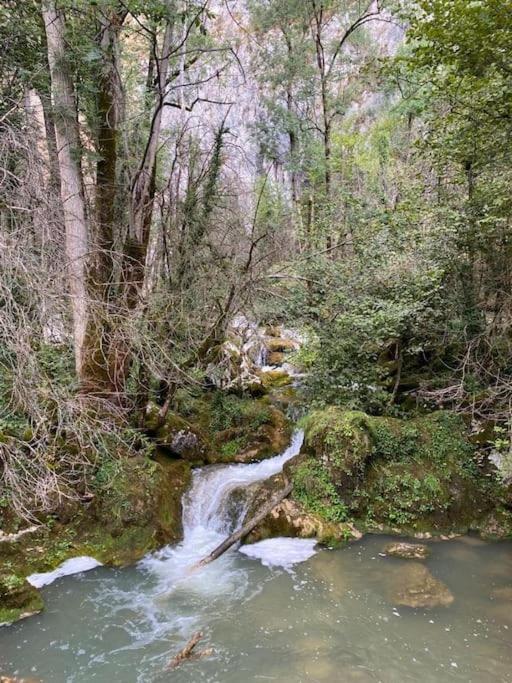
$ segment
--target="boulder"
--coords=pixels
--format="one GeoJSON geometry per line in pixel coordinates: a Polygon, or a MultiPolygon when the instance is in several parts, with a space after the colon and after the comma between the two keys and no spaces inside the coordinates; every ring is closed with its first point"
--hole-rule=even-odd
{"type": "Polygon", "coordinates": [[[266,361],[268,365],[274,366],[278,366],[283,364],[285,357],[283,352],[274,351],[269,353],[266,361]]]}
{"type": "Polygon", "coordinates": [[[299,344],[295,341],[291,339],[287,338],[273,337],[266,337],[265,344],[270,354],[275,352],[282,353],[291,352],[296,350],[299,348],[299,344]]]}
{"type": "Polygon", "coordinates": [[[401,542],[391,543],[385,546],[384,550],[384,554],[403,559],[426,559],[430,553],[430,549],[426,545],[401,542]]]}
{"type": "MultiPolygon", "coordinates": [[[[267,458],[273,457],[283,452],[288,445],[291,435],[291,429],[288,421],[282,411],[272,405],[265,405],[266,421],[256,427],[252,424],[250,414],[243,423],[217,433],[214,438],[214,444],[207,456],[207,462],[212,464],[229,462],[244,463],[258,462],[267,458]]],[[[260,405],[254,401],[255,406],[260,405]]]]}
{"type": "Polygon", "coordinates": [[[268,391],[274,388],[278,388],[292,384],[293,379],[284,369],[276,369],[274,370],[260,371],[259,375],[260,381],[264,388],[268,391]]]}
{"type": "Polygon", "coordinates": [[[169,543],[179,541],[182,536],[182,498],[191,481],[191,469],[189,463],[159,455],[156,462],[142,455],[132,453],[107,464],[109,476],[103,480],[105,473],[98,472],[95,495],[84,504],[79,514],[66,524],[62,524],[52,518],[52,524],[41,524],[35,533],[23,535],[17,541],[0,543],[0,623],[11,623],[41,611],[43,602],[38,590],[26,582],[25,577],[30,574],[51,571],[68,559],[80,556],[90,556],[107,565],[122,566],[135,562],[151,551],[169,543]]]}
{"type": "Polygon", "coordinates": [[[472,528],[490,537],[505,537],[512,534],[512,515],[502,504],[502,486],[488,475],[488,471],[482,467],[473,446],[468,440],[466,427],[461,417],[447,410],[405,420],[381,416],[372,416],[356,411],[347,411],[337,407],[329,407],[309,414],[305,420],[305,453],[310,457],[309,476],[301,477],[303,499],[328,508],[343,502],[347,510],[347,516],[357,520],[358,525],[369,530],[387,530],[419,538],[422,532],[446,535],[465,533],[472,528]],[[318,496],[318,481],[328,495],[318,496]],[[488,494],[492,485],[494,496],[488,494]]]}
{"type": "Polygon", "coordinates": [[[305,421],[305,444],[307,449],[322,466],[336,489],[342,491],[345,499],[349,498],[351,493],[362,481],[365,471],[366,463],[372,452],[372,443],[367,416],[363,413],[355,411],[345,411],[332,407],[324,410],[315,411],[308,416],[305,421]]]}
{"type": "MultiPolygon", "coordinates": [[[[363,536],[352,524],[325,520],[319,515],[307,511],[299,501],[288,498],[275,507],[255,529],[246,540],[250,543],[278,536],[305,538],[316,538],[318,542],[328,545],[353,540],[358,540],[363,536]]],[[[255,492],[245,520],[250,520],[272,495],[286,486],[287,476],[281,473],[255,487],[255,492]]]]}
{"type": "Polygon", "coordinates": [[[394,574],[390,596],[390,600],[393,604],[416,608],[432,608],[442,606],[446,607],[453,603],[454,597],[446,585],[434,577],[423,564],[416,562],[402,565],[394,574]]]}
{"type": "Polygon", "coordinates": [[[163,424],[159,424],[159,407],[151,402],[146,408],[145,424],[146,428],[153,436],[158,446],[172,455],[196,464],[204,463],[207,459],[210,448],[207,440],[202,431],[182,417],[173,412],[168,412],[164,420],[163,424]]]}

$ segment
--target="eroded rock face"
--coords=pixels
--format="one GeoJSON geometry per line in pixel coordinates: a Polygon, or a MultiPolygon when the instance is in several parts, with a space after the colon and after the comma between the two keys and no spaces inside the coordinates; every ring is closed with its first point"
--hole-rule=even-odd
{"type": "Polygon", "coordinates": [[[390,600],[393,604],[416,608],[432,608],[442,606],[448,606],[454,602],[454,596],[446,585],[434,577],[422,563],[412,562],[401,567],[394,573],[390,595],[390,600]]]}
{"type": "Polygon", "coordinates": [[[404,559],[426,559],[430,553],[428,546],[420,544],[414,544],[402,542],[392,543],[385,546],[384,551],[386,555],[397,557],[404,559]]]}

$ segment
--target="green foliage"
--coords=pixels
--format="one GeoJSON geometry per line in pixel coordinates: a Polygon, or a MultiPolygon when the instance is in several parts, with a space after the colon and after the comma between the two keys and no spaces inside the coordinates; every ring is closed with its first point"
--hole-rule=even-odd
{"type": "Polygon", "coordinates": [[[312,412],[300,421],[305,431],[305,444],[314,449],[317,457],[327,459],[330,465],[351,476],[356,476],[362,473],[366,459],[370,451],[370,445],[367,432],[367,416],[363,413],[355,411],[341,411],[336,408],[331,407],[326,409],[312,412]]]}
{"type": "Polygon", "coordinates": [[[425,357],[435,351],[438,338],[449,325],[450,307],[444,302],[443,269],[425,254],[416,265],[399,253],[399,242],[386,230],[375,236],[388,242],[387,249],[382,244],[380,253],[372,246],[362,251],[360,260],[344,263],[317,262],[307,268],[307,277],[316,282],[314,286],[295,290],[294,310],[314,332],[303,350],[309,362],[309,371],[305,384],[310,398],[319,405],[332,404],[379,413],[385,411],[390,403],[397,364],[414,367],[420,354],[425,357]],[[391,354],[391,361],[386,358],[386,353],[391,354]]]}
{"type": "Polygon", "coordinates": [[[304,506],[307,510],[320,516],[324,519],[331,522],[342,522],[347,520],[347,509],[334,486],[327,470],[317,461],[310,459],[301,464],[293,473],[293,494],[304,506]]]}
{"type": "Polygon", "coordinates": [[[271,421],[271,414],[269,406],[263,403],[249,399],[242,398],[232,394],[226,394],[220,391],[215,393],[211,402],[211,426],[214,431],[222,431],[234,427],[246,426],[250,429],[255,430],[262,425],[271,421]]]}
{"type": "Polygon", "coordinates": [[[231,459],[235,456],[246,447],[248,441],[247,437],[238,437],[240,438],[233,439],[222,444],[220,448],[220,452],[223,458],[231,459]]]}
{"type": "Polygon", "coordinates": [[[371,498],[368,502],[368,517],[378,514],[378,519],[391,525],[408,526],[414,527],[419,520],[434,512],[438,513],[448,509],[450,503],[450,499],[437,476],[432,473],[428,473],[423,476],[417,477],[408,472],[391,472],[381,475],[371,492],[371,498]]]}

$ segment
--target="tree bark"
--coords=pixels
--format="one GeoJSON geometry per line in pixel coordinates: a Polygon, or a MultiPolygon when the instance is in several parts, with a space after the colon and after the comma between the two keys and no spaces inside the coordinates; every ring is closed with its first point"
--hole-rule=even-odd
{"type": "Polygon", "coordinates": [[[48,60],[50,68],[52,98],[55,115],[55,130],[60,178],[60,188],[65,230],[65,247],[73,321],[73,330],[76,372],[80,378],[82,373],[83,351],[88,315],[88,303],[86,281],[86,258],[88,246],[88,231],[83,190],[83,181],[80,163],[80,144],[76,102],[73,79],[67,64],[64,35],[65,27],[62,10],[57,10],[53,0],[43,0],[42,13],[47,41],[48,60]]]}

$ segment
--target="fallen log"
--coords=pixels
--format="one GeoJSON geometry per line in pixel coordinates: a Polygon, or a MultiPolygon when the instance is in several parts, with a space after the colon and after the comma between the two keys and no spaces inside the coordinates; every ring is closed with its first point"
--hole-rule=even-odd
{"type": "Polygon", "coordinates": [[[236,543],[241,540],[251,532],[271,511],[275,507],[291,493],[293,486],[290,482],[285,487],[285,488],[272,497],[270,501],[248,522],[239,530],[232,534],[209,554],[192,567],[192,571],[208,564],[215,560],[236,543]]]}

